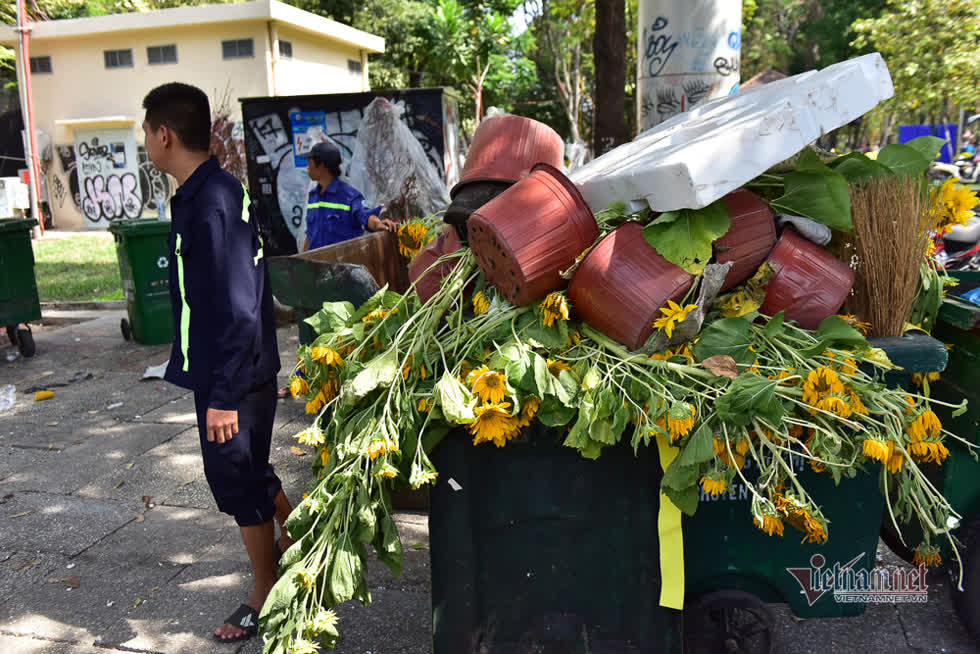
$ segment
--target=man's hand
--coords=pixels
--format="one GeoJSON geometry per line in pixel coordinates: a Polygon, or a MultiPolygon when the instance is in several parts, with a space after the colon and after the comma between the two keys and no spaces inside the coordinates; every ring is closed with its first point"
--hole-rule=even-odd
{"type": "Polygon", "coordinates": [[[374,215],[369,216],[367,225],[369,230],[374,231],[385,230],[391,232],[395,232],[398,228],[398,223],[395,222],[389,219],[380,219],[374,215]]]}
{"type": "Polygon", "coordinates": [[[234,435],[238,433],[238,416],[237,411],[230,411],[208,408],[206,415],[207,439],[210,442],[224,443],[231,440],[234,435]]]}

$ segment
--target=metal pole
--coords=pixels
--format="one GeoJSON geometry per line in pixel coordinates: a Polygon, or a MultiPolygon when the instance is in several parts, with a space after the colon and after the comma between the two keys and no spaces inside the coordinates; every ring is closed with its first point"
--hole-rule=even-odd
{"type": "Polygon", "coordinates": [[[25,141],[25,159],[28,170],[29,186],[29,193],[32,216],[38,220],[39,227],[35,229],[35,235],[44,234],[44,217],[41,211],[39,199],[39,181],[38,158],[36,154],[36,137],[34,125],[32,106],[29,52],[29,33],[31,29],[27,22],[24,0],[17,0],[18,10],[16,31],[18,32],[18,84],[21,91],[21,111],[27,137],[25,141]]]}

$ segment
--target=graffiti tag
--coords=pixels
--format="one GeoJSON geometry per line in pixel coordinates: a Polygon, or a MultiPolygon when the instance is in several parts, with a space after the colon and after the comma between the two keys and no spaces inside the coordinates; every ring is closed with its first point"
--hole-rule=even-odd
{"type": "Polygon", "coordinates": [[[668,18],[660,15],[649,28],[644,27],[643,34],[643,40],[646,44],[644,54],[647,64],[649,76],[656,77],[660,75],[679,44],[674,40],[672,35],[664,31],[669,24],[668,18]]]}
{"type": "Polygon", "coordinates": [[[84,215],[93,222],[98,222],[102,220],[115,220],[123,217],[130,218],[137,218],[141,214],[142,206],[142,198],[137,194],[138,184],[136,176],[132,173],[126,173],[121,176],[113,174],[107,177],[100,175],[86,178],[82,208],[84,215]]]}

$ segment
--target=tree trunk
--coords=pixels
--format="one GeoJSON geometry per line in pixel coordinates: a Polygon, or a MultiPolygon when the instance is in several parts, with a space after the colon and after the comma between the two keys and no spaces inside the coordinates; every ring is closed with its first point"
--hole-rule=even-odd
{"type": "Polygon", "coordinates": [[[626,141],[626,47],[625,0],[595,0],[596,26],[593,43],[593,52],[595,67],[593,150],[597,157],[626,141]]]}

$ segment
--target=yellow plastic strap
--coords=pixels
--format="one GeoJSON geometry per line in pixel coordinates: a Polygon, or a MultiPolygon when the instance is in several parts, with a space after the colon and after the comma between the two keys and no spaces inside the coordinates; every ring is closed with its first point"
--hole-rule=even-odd
{"type": "MultiPolygon", "coordinates": [[[[681,512],[665,494],[661,491],[658,524],[660,551],[661,577],[661,587],[660,606],[680,610],[684,608],[685,585],[683,536],[681,512]]],[[[661,466],[664,472],[679,453],[679,448],[671,446],[664,435],[658,435],[657,440],[661,466]]]]}
{"type": "Polygon", "coordinates": [[[249,194],[247,188],[242,184],[243,192],[243,207],[241,217],[244,223],[248,223],[250,218],[249,209],[251,202],[249,194]]]}
{"type": "Polygon", "coordinates": [[[178,232],[176,236],[176,242],[175,253],[177,256],[177,267],[179,291],[182,303],[180,323],[181,338],[181,351],[183,359],[182,371],[189,372],[189,360],[188,356],[189,342],[190,308],[187,301],[184,278],[184,270],[183,261],[181,253],[181,236],[178,232]]]}

